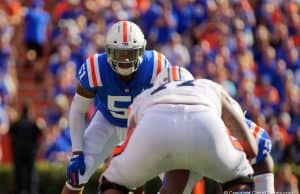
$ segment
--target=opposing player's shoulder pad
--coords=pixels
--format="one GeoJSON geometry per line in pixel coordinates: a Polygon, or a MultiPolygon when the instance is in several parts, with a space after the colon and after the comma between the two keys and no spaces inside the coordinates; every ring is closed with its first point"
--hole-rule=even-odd
{"type": "Polygon", "coordinates": [[[101,87],[102,85],[100,69],[100,67],[99,58],[103,55],[95,54],[86,59],[86,60],[81,66],[78,72],[78,76],[80,83],[85,89],[101,87]]]}
{"type": "Polygon", "coordinates": [[[153,84],[155,79],[156,79],[157,75],[161,72],[162,69],[172,66],[171,65],[167,58],[161,53],[155,50],[152,50],[153,54],[153,71],[152,75],[151,84],[153,84]]]}

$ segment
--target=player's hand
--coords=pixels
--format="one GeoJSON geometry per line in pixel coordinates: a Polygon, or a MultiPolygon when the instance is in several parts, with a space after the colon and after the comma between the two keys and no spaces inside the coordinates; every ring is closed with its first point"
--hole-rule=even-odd
{"type": "Polygon", "coordinates": [[[75,154],[74,152],[70,160],[68,165],[67,170],[68,183],[73,186],[78,186],[79,184],[79,172],[81,176],[82,175],[85,173],[86,169],[86,167],[84,161],[84,156],[83,152],[76,152],[75,154]]]}

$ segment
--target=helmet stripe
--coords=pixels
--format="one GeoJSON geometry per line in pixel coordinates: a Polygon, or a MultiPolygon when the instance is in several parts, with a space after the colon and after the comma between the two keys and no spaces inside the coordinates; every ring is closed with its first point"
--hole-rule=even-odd
{"type": "Polygon", "coordinates": [[[128,30],[127,25],[127,21],[123,21],[122,24],[123,39],[123,43],[127,43],[128,41],[128,36],[127,32],[128,30]]]}
{"type": "Polygon", "coordinates": [[[174,81],[178,80],[177,69],[177,68],[173,66],[171,67],[172,79],[170,80],[174,81]]]}
{"type": "Polygon", "coordinates": [[[157,73],[155,74],[159,74],[162,68],[162,54],[160,53],[158,53],[157,56],[158,57],[157,62],[157,73]]]}

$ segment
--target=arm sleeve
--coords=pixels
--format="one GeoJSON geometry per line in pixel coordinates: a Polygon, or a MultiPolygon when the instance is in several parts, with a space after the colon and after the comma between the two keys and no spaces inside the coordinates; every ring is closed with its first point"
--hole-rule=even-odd
{"type": "Polygon", "coordinates": [[[231,98],[225,91],[223,92],[222,93],[222,118],[226,126],[232,134],[233,136],[237,138],[243,147],[246,154],[247,154],[247,158],[252,158],[257,156],[258,150],[257,144],[255,139],[248,128],[247,123],[246,125],[244,114],[240,115],[239,112],[234,109],[231,103],[231,98]]]}
{"type": "Polygon", "coordinates": [[[86,127],[86,123],[85,114],[93,101],[93,98],[87,98],[80,95],[76,93],[73,99],[71,104],[69,116],[71,141],[72,143],[72,151],[82,151],[83,149],[83,137],[84,131],[86,127]]]}

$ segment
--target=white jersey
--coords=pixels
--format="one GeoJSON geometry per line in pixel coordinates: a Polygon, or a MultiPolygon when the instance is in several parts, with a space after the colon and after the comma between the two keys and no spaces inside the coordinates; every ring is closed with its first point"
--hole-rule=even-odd
{"type": "Polygon", "coordinates": [[[124,142],[120,147],[119,151],[115,153],[109,167],[103,174],[104,177],[113,182],[128,188],[133,188],[143,185],[146,181],[159,174],[175,169],[188,169],[202,176],[210,178],[218,182],[223,183],[233,180],[239,177],[248,177],[253,171],[244,151],[235,145],[228,133],[228,130],[221,118],[222,108],[223,88],[218,84],[205,79],[198,80],[176,81],[156,86],[141,93],[134,101],[129,112],[129,132],[124,142]]]}
{"type": "Polygon", "coordinates": [[[221,92],[224,91],[221,85],[209,80],[205,79],[199,79],[197,80],[181,81],[177,81],[171,82],[157,86],[151,88],[146,90],[136,97],[133,103],[130,107],[129,123],[133,119],[137,123],[143,116],[144,112],[147,108],[156,104],[188,104],[203,105],[203,110],[208,109],[215,110],[220,117],[222,110],[221,99],[221,92]]]}

